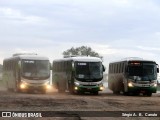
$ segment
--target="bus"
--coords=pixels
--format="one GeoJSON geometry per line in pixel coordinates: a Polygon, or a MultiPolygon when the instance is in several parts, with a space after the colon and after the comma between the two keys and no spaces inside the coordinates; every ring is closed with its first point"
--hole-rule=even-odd
{"type": "Polygon", "coordinates": [[[76,93],[83,93],[87,92],[98,95],[98,92],[103,90],[103,84],[102,80],[103,78],[103,73],[105,70],[103,64],[102,66],[102,61],[100,58],[96,57],[84,57],[81,56],[77,57],[70,57],[54,60],[52,66],[53,64],[52,71],[53,71],[52,75],[53,77],[52,82],[54,86],[55,87],[57,88],[59,92],[65,92],[66,90],[73,94],[76,93]]]}
{"type": "Polygon", "coordinates": [[[32,54],[26,53],[24,54],[20,53],[16,53],[18,54],[13,54],[13,56],[9,58],[4,59],[3,62],[3,80],[5,81],[7,89],[12,91],[19,92],[33,92],[37,91],[39,92],[46,93],[47,89],[51,88],[50,87],[50,63],[48,58],[44,56],[40,56],[36,54],[32,54]]]}
{"type": "Polygon", "coordinates": [[[157,73],[159,73],[159,69],[158,65],[155,61],[149,60],[144,60],[140,58],[128,58],[120,61],[114,62],[109,63],[108,81],[108,85],[109,89],[113,91],[113,93],[118,93],[123,92],[125,96],[126,95],[139,95],[140,93],[144,95],[151,96],[152,96],[152,93],[156,93],[157,89],[157,73]]]}

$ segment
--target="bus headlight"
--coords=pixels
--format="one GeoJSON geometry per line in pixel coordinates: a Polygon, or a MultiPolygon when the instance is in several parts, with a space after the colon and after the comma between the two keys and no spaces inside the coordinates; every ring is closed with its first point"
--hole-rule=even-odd
{"type": "Polygon", "coordinates": [[[20,85],[20,89],[25,89],[26,88],[26,84],[25,83],[21,83],[20,85]]]}
{"type": "Polygon", "coordinates": [[[46,89],[51,89],[52,88],[51,85],[47,84],[46,87],[46,89]]]}
{"type": "Polygon", "coordinates": [[[100,88],[101,91],[104,89],[102,85],[100,88]]]}
{"type": "Polygon", "coordinates": [[[155,84],[152,86],[157,87],[157,83],[153,83],[155,84]]]}
{"type": "Polygon", "coordinates": [[[133,85],[130,81],[128,84],[128,87],[133,87],[133,85]]]}
{"type": "Polygon", "coordinates": [[[51,84],[50,86],[49,82],[47,82],[43,84],[46,90],[47,88],[47,90],[51,89],[51,84]]]}
{"type": "Polygon", "coordinates": [[[74,89],[77,90],[78,90],[78,89],[77,85],[74,89]]]}
{"type": "Polygon", "coordinates": [[[100,84],[99,85],[99,89],[102,91],[104,88],[102,83],[100,84]]]}

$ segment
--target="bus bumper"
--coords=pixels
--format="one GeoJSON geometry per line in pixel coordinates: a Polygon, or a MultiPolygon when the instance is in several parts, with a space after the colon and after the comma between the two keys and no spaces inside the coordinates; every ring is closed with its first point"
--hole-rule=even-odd
{"type": "Polygon", "coordinates": [[[91,92],[102,91],[103,90],[103,86],[75,86],[75,91],[89,92],[91,92]]]}
{"type": "Polygon", "coordinates": [[[133,86],[135,87],[128,87],[128,92],[132,92],[145,93],[149,92],[152,93],[156,93],[157,89],[158,88],[153,86],[149,87],[139,87],[133,86]]]}
{"type": "Polygon", "coordinates": [[[20,90],[23,92],[29,92],[40,91],[44,93],[49,89],[50,89],[51,86],[49,84],[45,84],[37,85],[28,84],[24,83],[26,84],[22,83],[20,85],[20,90]]]}

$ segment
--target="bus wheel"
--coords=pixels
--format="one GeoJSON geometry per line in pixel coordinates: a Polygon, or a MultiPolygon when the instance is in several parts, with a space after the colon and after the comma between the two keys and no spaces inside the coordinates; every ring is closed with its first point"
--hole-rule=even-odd
{"type": "Polygon", "coordinates": [[[132,93],[135,95],[133,96],[139,96],[139,94],[141,93],[137,92],[132,93]]]}
{"type": "Polygon", "coordinates": [[[59,89],[58,90],[59,93],[64,93],[66,91],[59,89]]]}
{"type": "Polygon", "coordinates": [[[113,91],[113,94],[120,94],[120,91],[113,91]]]}
{"type": "Polygon", "coordinates": [[[71,94],[75,94],[75,91],[72,89],[69,90],[69,91],[71,94]]]}
{"type": "Polygon", "coordinates": [[[11,92],[15,91],[11,88],[6,89],[10,92],[11,92]]]}
{"type": "Polygon", "coordinates": [[[132,95],[131,94],[130,92],[123,92],[123,95],[128,96],[132,95]]]}
{"type": "Polygon", "coordinates": [[[14,90],[14,92],[18,93],[21,92],[19,86],[17,84],[14,90]]]}
{"type": "Polygon", "coordinates": [[[149,92],[148,91],[147,96],[151,97],[153,95],[151,94],[153,93],[149,92]]]}
{"type": "Polygon", "coordinates": [[[40,91],[42,94],[46,94],[46,90],[44,89],[40,91]]]}
{"type": "Polygon", "coordinates": [[[26,93],[31,94],[33,94],[35,92],[31,90],[27,90],[26,93]]]}
{"type": "Polygon", "coordinates": [[[128,92],[123,92],[123,95],[128,95],[128,92]]]}
{"type": "Polygon", "coordinates": [[[15,88],[14,91],[14,92],[19,93],[20,91],[20,89],[19,88],[15,88]]]}
{"type": "Polygon", "coordinates": [[[75,94],[74,88],[72,84],[71,86],[69,83],[68,87],[69,85],[69,91],[71,94],[75,94]]]}
{"type": "Polygon", "coordinates": [[[84,92],[79,90],[75,92],[79,95],[85,94],[84,93],[84,92]]]}
{"type": "Polygon", "coordinates": [[[58,92],[60,93],[64,93],[66,91],[64,89],[60,89],[58,86],[58,92]]]}
{"type": "Polygon", "coordinates": [[[95,95],[98,95],[100,93],[97,91],[91,92],[95,95]]]}

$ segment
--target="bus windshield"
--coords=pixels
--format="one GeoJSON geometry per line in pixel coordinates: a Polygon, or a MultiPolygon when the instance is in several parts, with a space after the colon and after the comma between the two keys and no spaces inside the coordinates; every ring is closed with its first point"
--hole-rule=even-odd
{"type": "Polygon", "coordinates": [[[77,79],[82,80],[87,80],[85,79],[90,80],[97,80],[102,79],[103,75],[102,63],[100,62],[76,62],[75,71],[75,75],[77,79]]]}
{"type": "Polygon", "coordinates": [[[135,65],[129,66],[129,75],[132,79],[137,80],[145,80],[143,81],[150,80],[155,80],[157,76],[156,77],[157,73],[156,71],[157,69],[155,64],[148,63],[144,63],[140,65],[135,65]]]}
{"type": "Polygon", "coordinates": [[[50,68],[49,61],[47,60],[23,60],[22,62],[22,66],[23,68],[22,73],[23,77],[33,79],[40,79],[38,80],[48,78],[50,74],[50,68]]]}

